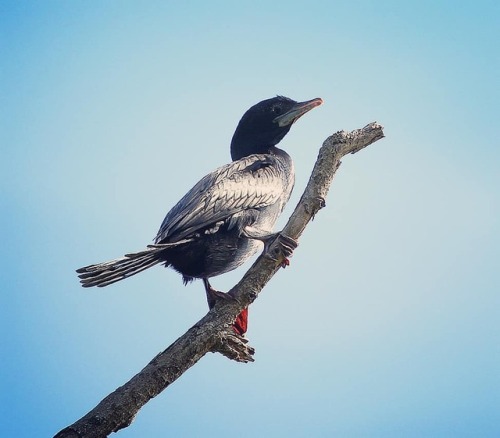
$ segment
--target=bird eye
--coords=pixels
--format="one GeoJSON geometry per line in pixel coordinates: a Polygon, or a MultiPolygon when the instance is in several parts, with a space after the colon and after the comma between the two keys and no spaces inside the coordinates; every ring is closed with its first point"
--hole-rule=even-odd
{"type": "Polygon", "coordinates": [[[272,112],[278,115],[282,113],[282,111],[281,107],[277,106],[273,106],[272,108],[272,112]]]}

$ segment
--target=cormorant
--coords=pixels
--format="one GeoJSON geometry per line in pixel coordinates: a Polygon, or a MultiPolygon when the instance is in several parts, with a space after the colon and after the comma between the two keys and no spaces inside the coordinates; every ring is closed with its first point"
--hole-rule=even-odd
{"type": "MultiPolygon", "coordinates": [[[[83,287],[103,287],[136,274],[159,263],[172,267],[181,274],[185,283],[197,278],[203,279],[209,306],[213,307],[217,298],[227,295],[213,289],[207,279],[237,268],[260,248],[274,240],[280,234],[272,232],[273,227],[289,198],[294,184],[294,171],[292,159],[286,152],[276,147],[288,132],[295,121],[311,109],[323,103],[320,98],[299,103],[282,95],[259,102],[244,114],[237,127],[231,142],[231,163],[220,167],[200,180],[167,214],[154,240],[155,244],[140,252],[126,255],[118,259],[77,269],[83,287]]],[[[247,325],[247,308],[235,320],[234,329],[240,334],[246,333],[247,325]]],[[[293,246],[293,242],[288,242],[288,249],[293,246]]],[[[287,248],[286,237],[283,246],[287,248]]]]}

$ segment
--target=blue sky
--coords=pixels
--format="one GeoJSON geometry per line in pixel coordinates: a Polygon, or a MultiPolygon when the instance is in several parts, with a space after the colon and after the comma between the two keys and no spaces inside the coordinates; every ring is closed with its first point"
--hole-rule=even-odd
{"type": "MultiPolygon", "coordinates": [[[[295,124],[282,145],[295,159],[297,180],[286,217],[300,197],[323,139],[339,129],[355,129],[375,120],[384,125],[387,138],[343,160],[324,209],[306,231],[288,269],[278,273],[250,310],[249,338],[257,351],[254,364],[241,365],[209,354],[140,412],[133,425],[119,434],[123,437],[168,436],[411,437],[491,437],[500,435],[500,317],[500,258],[498,30],[499,5],[494,1],[436,2],[312,1],[306,2],[65,2],[3,2],[0,11],[1,90],[0,139],[1,266],[2,400],[0,435],[20,437],[50,436],[83,415],[107,394],[118,387],[206,313],[202,284],[183,285],[176,272],[157,268],[109,288],[87,291],[80,287],[73,269],[144,248],[153,238],[166,212],[201,176],[229,160],[229,141],[243,111],[258,101],[280,93],[300,101],[320,96],[326,102],[295,124]]],[[[241,269],[212,281],[217,289],[229,289],[245,271],[241,269]]]]}

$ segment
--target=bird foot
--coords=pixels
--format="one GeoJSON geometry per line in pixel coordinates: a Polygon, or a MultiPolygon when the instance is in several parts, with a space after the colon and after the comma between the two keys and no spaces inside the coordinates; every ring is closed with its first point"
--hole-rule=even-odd
{"type": "MultiPolygon", "coordinates": [[[[204,283],[205,287],[208,305],[211,310],[217,302],[221,300],[238,302],[238,300],[230,294],[226,293],[216,290],[212,287],[208,281],[208,279],[204,279],[204,283]]],[[[248,324],[248,309],[246,308],[241,311],[241,312],[236,318],[234,322],[232,327],[234,331],[237,335],[242,336],[246,333],[248,324]]]]}
{"type": "Polygon", "coordinates": [[[281,266],[284,267],[289,266],[290,262],[288,258],[292,256],[293,252],[298,246],[298,242],[294,239],[281,233],[275,233],[268,238],[265,242],[265,246],[264,250],[268,257],[275,261],[282,259],[281,266]],[[270,248],[275,241],[278,245],[271,251],[270,248]]]}
{"type": "Polygon", "coordinates": [[[210,309],[214,307],[217,302],[221,300],[232,301],[236,301],[238,300],[231,295],[217,290],[212,287],[208,281],[209,280],[204,280],[205,288],[207,299],[208,304],[210,309]]]}
{"type": "Polygon", "coordinates": [[[238,301],[233,296],[228,293],[227,293],[210,288],[209,292],[211,296],[215,301],[221,300],[234,301],[238,301]]]}

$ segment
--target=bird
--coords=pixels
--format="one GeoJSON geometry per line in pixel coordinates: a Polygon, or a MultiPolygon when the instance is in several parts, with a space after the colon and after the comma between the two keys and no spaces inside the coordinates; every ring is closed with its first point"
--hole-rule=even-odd
{"type": "MultiPolygon", "coordinates": [[[[307,112],[323,103],[321,98],[298,102],[281,95],[259,102],[246,111],[239,122],[230,143],[231,162],[216,169],[202,178],[166,215],[152,244],[145,249],[107,262],[90,265],[76,270],[83,287],[104,287],[134,275],[160,263],[180,273],[185,285],[195,279],[202,279],[210,309],[219,299],[228,298],[228,294],[215,290],[208,280],[237,268],[260,249],[265,250],[275,239],[279,240],[286,261],[297,244],[294,240],[280,233],[273,232],[273,228],[291,195],[295,179],[294,166],[291,157],[283,150],[275,146],[286,136],[294,123],[307,112]]],[[[238,316],[233,325],[234,331],[242,337],[247,330],[248,309],[244,309],[238,316]]]]}

